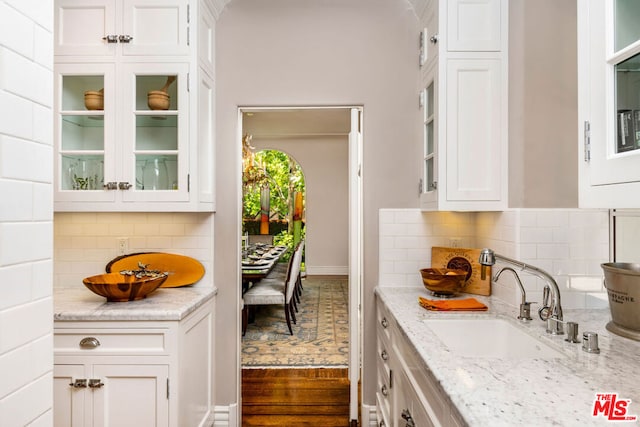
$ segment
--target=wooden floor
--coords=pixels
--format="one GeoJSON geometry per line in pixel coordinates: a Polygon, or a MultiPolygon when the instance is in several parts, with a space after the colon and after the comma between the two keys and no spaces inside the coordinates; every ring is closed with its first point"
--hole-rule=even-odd
{"type": "Polygon", "coordinates": [[[348,370],[344,368],[336,368],[290,369],[242,369],[242,408],[243,426],[278,426],[349,427],[349,389],[348,370]]]}

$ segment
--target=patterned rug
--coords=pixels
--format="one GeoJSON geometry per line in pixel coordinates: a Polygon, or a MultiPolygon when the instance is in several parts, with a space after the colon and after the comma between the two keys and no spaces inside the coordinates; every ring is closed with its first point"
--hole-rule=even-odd
{"type": "Polygon", "coordinates": [[[245,335],[242,340],[242,367],[303,367],[348,366],[349,327],[348,322],[348,282],[347,278],[307,277],[303,282],[303,291],[296,315],[297,324],[292,324],[294,335],[290,335],[287,328],[283,306],[256,306],[254,323],[249,323],[245,335]]]}

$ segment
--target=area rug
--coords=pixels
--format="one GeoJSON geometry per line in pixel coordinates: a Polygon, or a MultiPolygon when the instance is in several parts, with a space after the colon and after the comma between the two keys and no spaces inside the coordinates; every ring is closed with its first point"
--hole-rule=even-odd
{"type": "Polygon", "coordinates": [[[242,340],[242,367],[303,367],[348,366],[349,327],[348,322],[348,280],[344,278],[315,277],[310,276],[303,280],[303,292],[296,315],[297,323],[292,325],[294,336],[290,335],[286,324],[283,306],[277,305],[256,307],[255,322],[249,324],[242,340]]]}

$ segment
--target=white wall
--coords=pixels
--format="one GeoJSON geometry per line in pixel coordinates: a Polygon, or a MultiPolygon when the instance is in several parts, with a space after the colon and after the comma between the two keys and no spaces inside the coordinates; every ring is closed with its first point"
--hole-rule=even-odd
{"type": "Polygon", "coordinates": [[[53,364],[52,341],[52,251],[52,140],[53,136],[52,117],[52,41],[53,1],[26,2],[21,0],[0,1],[0,193],[2,197],[0,210],[0,426],[52,426],[52,372],[53,364]]]}
{"type": "Polygon", "coordinates": [[[576,0],[509,0],[509,206],[532,208],[572,208],[578,206],[578,128],[577,105],[577,43],[576,0]]]}
{"type": "Polygon", "coordinates": [[[263,139],[253,137],[252,144],[257,150],[266,149],[276,149],[287,153],[299,163],[303,170],[306,187],[305,211],[306,223],[305,263],[307,274],[311,275],[336,274],[348,274],[348,138],[344,136],[329,137],[324,135],[319,137],[263,139]]]}
{"type": "Polygon", "coordinates": [[[335,0],[313,1],[287,0],[233,0],[223,11],[217,24],[217,171],[217,203],[215,238],[215,282],[219,289],[217,340],[219,377],[217,395],[221,405],[236,402],[238,393],[237,367],[239,326],[238,255],[237,246],[240,212],[239,194],[240,158],[240,136],[237,108],[245,106],[363,105],[364,109],[364,287],[364,348],[363,400],[374,403],[375,363],[368,361],[375,356],[375,337],[373,305],[373,289],[377,283],[378,209],[384,207],[417,207],[420,158],[420,114],[417,101],[418,90],[417,43],[419,30],[416,17],[408,3],[400,0],[335,0]]]}

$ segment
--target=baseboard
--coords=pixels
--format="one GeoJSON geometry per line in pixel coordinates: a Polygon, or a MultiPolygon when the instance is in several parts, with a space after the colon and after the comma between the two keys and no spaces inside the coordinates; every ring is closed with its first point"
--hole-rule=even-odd
{"type": "Polygon", "coordinates": [[[214,416],[213,427],[235,427],[239,426],[238,420],[237,409],[237,404],[232,404],[228,406],[214,406],[214,416]]]}
{"type": "Polygon", "coordinates": [[[344,275],[348,275],[349,271],[349,266],[314,266],[306,265],[306,274],[310,276],[314,275],[323,276],[344,275]]]}
{"type": "Polygon", "coordinates": [[[378,423],[377,416],[376,406],[362,404],[361,409],[361,413],[362,417],[361,424],[362,427],[378,427],[378,423]]]}

